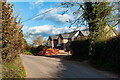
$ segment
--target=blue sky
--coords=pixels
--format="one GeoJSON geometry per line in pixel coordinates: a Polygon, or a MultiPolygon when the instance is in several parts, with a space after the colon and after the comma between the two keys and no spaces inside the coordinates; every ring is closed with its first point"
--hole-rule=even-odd
{"type": "MultiPolygon", "coordinates": [[[[31,20],[21,23],[23,24],[23,33],[31,33],[31,36],[40,36],[40,35],[44,37],[44,38],[46,41],[49,35],[54,35],[62,33],[67,32],[73,31],[76,27],[69,28],[69,26],[70,24],[65,21],[68,21],[69,19],[73,19],[71,12],[67,13],[63,15],[61,15],[64,10],[65,12],[66,8],[55,8],[60,5],[60,2],[38,2],[40,3],[36,2],[11,2],[9,3],[14,4],[14,12],[16,15],[19,14],[19,18],[22,17],[22,20],[20,21],[28,20],[26,19],[33,18],[31,20]],[[52,8],[53,10],[43,15],[39,16],[36,17],[35,16],[44,12],[48,10],[51,10],[52,8]],[[36,18],[34,18],[33,17],[34,17],[36,18]]],[[[27,39],[28,44],[29,43],[32,43],[32,40],[31,39],[27,39]]],[[[83,29],[85,28],[84,26],[79,29],[83,29]]]]}
{"type": "MultiPolygon", "coordinates": [[[[31,0],[31,3],[30,1],[28,2],[21,1],[15,2],[11,2],[9,3],[14,4],[14,12],[16,15],[19,14],[19,18],[22,17],[22,20],[20,21],[28,20],[26,19],[33,18],[34,19],[32,19],[21,24],[23,24],[23,33],[31,33],[31,36],[40,36],[40,35],[44,37],[44,38],[46,41],[49,35],[54,35],[66,32],[70,32],[73,31],[76,27],[69,28],[70,23],[65,22],[70,19],[72,20],[73,18],[72,10],[67,13],[63,15],[61,15],[64,10],[65,12],[66,8],[55,8],[60,5],[60,2],[43,2],[43,0],[34,0],[34,2],[31,0]],[[39,16],[35,17],[35,16],[49,10],[51,10],[52,8],[53,10],[43,15],[39,16]],[[34,18],[32,17],[34,17],[36,18],[34,18]]],[[[28,44],[29,43],[32,43],[32,40],[31,39],[27,39],[28,44]]],[[[85,26],[83,25],[78,29],[85,29],[85,26]]]]}

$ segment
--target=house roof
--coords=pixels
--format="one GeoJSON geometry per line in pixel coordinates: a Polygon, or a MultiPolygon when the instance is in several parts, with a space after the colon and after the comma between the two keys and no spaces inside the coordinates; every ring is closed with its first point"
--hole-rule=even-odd
{"type": "Polygon", "coordinates": [[[52,40],[54,40],[58,39],[58,36],[50,36],[52,40]]]}
{"type": "Polygon", "coordinates": [[[115,29],[113,29],[113,32],[117,35],[119,35],[119,32],[115,29]]]}
{"type": "Polygon", "coordinates": [[[88,36],[89,34],[89,28],[87,28],[81,31],[83,35],[84,36],[88,36]]]}
{"type": "Polygon", "coordinates": [[[116,35],[119,35],[120,33],[114,28],[113,28],[108,24],[107,24],[113,31],[116,35]]]}
{"type": "Polygon", "coordinates": [[[79,30],[71,32],[67,33],[59,34],[59,35],[53,36],[49,36],[49,38],[51,38],[53,40],[57,40],[59,36],[60,35],[63,36],[61,37],[67,39],[71,38],[79,31],[79,34],[83,36],[85,36],[89,35],[89,29],[88,28],[81,31],[79,30]],[[86,33],[86,31],[87,31],[87,32],[86,33]]]}
{"type": "Polygon", "coordinates": [[[71,38],[79,31],[72,31],[74,32],[66,33],[61,34],[61,36],[64,38],[68,38],[66,39],[71,38]]]}
{"type": "Polygon", "coordinates": [[[81,31],[89,31],[89,28],[85,28],[87,29],[85,29],[81,31]]]}

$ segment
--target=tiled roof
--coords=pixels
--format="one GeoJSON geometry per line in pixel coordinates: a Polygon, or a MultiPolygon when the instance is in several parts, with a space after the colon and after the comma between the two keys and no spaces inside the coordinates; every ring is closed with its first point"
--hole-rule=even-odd
{"type": "MultiPolygon", "coordinates": [[[[84,36],[88,36],[89,34],[89,30],[87,29],[83,29],[85,30],[80,31],[79,30],[67,33],[60,34],[62,37],[67,39],[71,38],[79,31],[81,35],[84,36]]],[[[51,37],[52,40],[57,40],[59,36],[58,35],[54,36],[48,36],[51,37]]]]}
{"type": "Polygon", "coordinates": [[[61,34],[63,38],[71,38],[79,31],[73,31],[75,32],[65,33],[61,34]]]}
{"type": "Polygon", "coordinates": [[[58,39],[58,36],[50,36],[52,40],[57,39],[58,39]]]}

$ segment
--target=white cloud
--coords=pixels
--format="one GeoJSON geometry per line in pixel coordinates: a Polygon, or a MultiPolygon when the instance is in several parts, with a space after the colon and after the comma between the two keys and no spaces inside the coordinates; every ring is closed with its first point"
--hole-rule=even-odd
{"type": "Polygon", "coordinates": [[[45,1],[41,0],[39,0],[34,3],[37,4],[40,2],[44,3],[43,2],[45,1]]]}
{"type": "MultiPolygon", "coordinates": [[[[76,28],[77,27],[70,27],[72,28],[66,27],[64,27],[58,28],[52,25],[45,25],[41,26],[37,26],[29,28],[28,29],[28,33],[31,33],[32,36],[43,35],[41,36],[46,37],[50,35],[54,35],[63,33],[67,32],[71,32],[75,30],[76,28]]],[[[81,27],[77,28],[77,31],[78,30],[82,30],[86,28],[84,27],[81,27]]]]}
{"type": "Polygon", "coordinates": [[[35,17],[34,20],[47,20],[53,22],[57,24],[62,24],[66,23],[66,21],[70,20],[68,19],[73,19],[72,14],[67,14],[61,15],[60,13],[64,12],[64,11],[68,9],[64,8],[58,8],[52,9],[54,8],[51,8],[47,9],[46,10],[44,9],[40,10],[39,14],[44,13],[42,12],[50,11],[42,15],[35,17]]]}
{"type": "Polygon", "coordinates": [[[44,1],[42,0],[38,0],[35,2],[29,2],[30,6],[30,9],[34,9],[36,7],[42,8],[40,7],[43,6],[44,1]]]}

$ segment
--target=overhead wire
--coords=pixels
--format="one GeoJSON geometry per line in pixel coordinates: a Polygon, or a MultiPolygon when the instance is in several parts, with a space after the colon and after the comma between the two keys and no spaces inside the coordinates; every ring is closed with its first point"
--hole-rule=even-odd
{"type": "Polygon", "coordinates": [[[22,23],[26,22],[30,20],[34,19],[34,18],[47,13],[55,9],[60,7],[62,5],[58,6],[55,8],[53,8],[44,12],[33,17],[25,20],[20,23],[22,23]]]}

